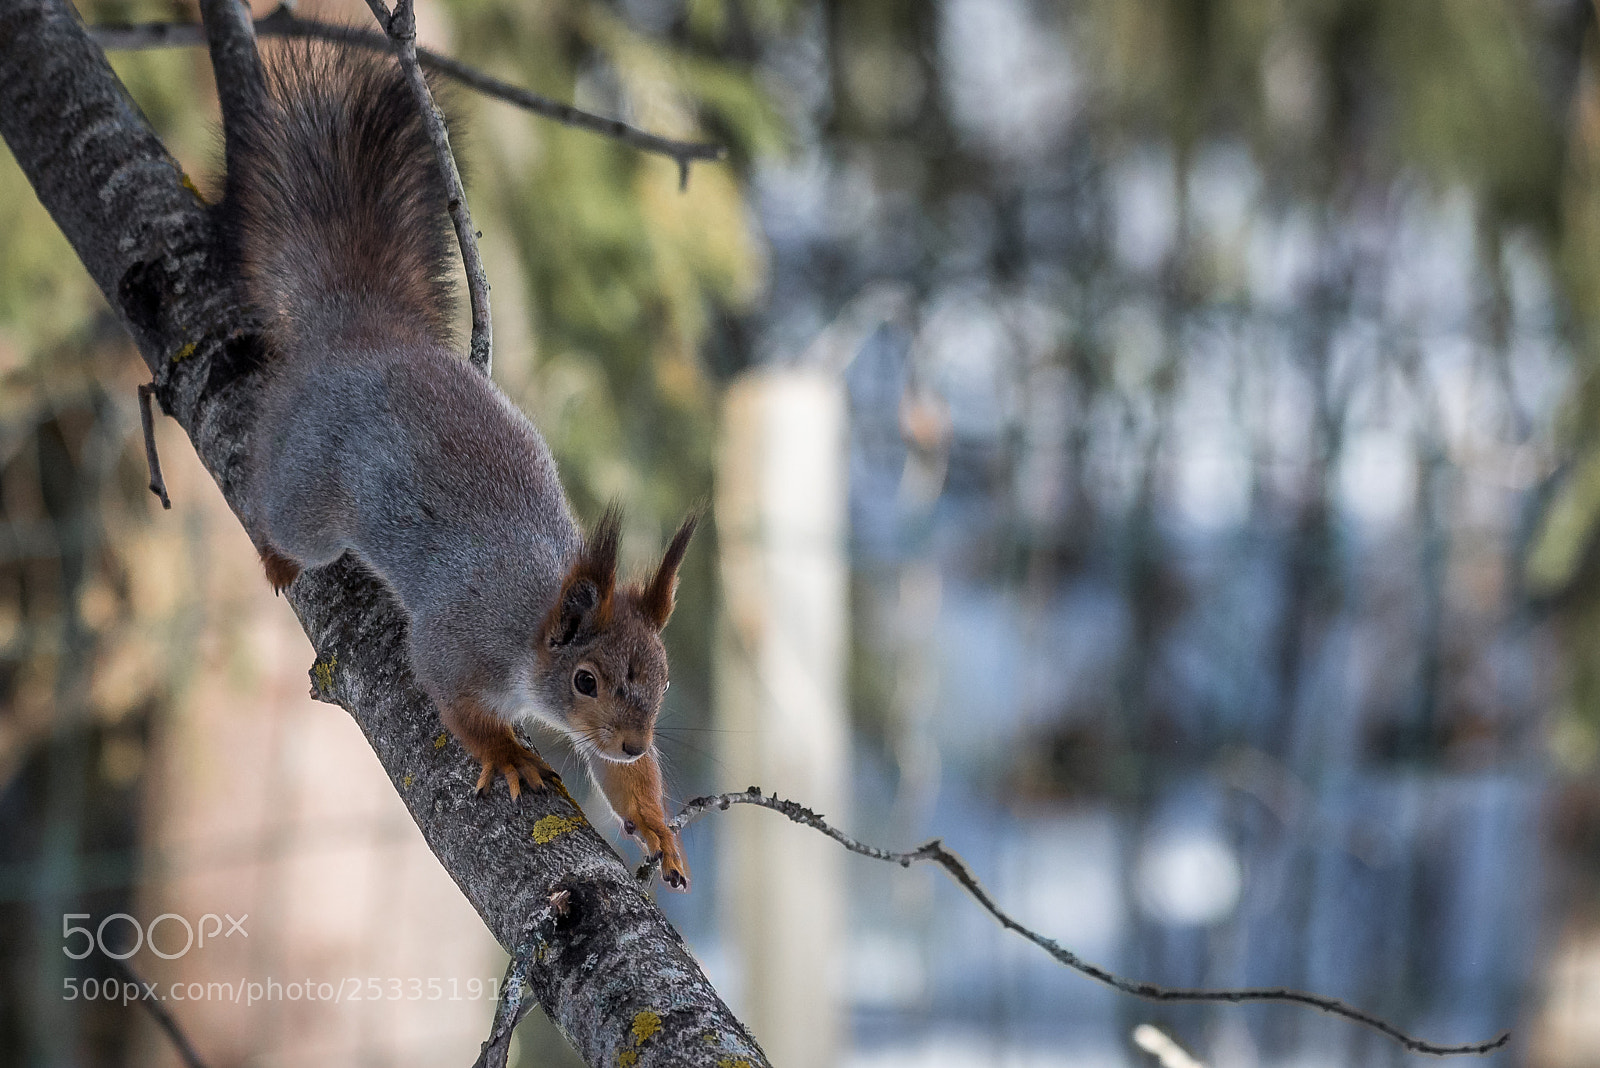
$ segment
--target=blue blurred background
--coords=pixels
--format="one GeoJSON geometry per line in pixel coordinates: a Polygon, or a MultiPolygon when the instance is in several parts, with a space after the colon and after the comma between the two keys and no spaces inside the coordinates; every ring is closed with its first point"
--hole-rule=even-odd
{"type": "MultiPolygon", "coordinates": [[[[941,835],[1016,916],[1100,965],[1167,986],[1291,986],[1345,999],[1438,1043],[1515,1035],[1493,1064],[1600,1065],[1600,377],[1600,36],[1583,0],[1210,0],[854,0],[442,0],[421,8],[423,40],[512,81],[667,134],[726,142],[729,163],[698,167],[680,196],[673,165],[459,92],[474,209],[494,282],[497,378],[551,438],[581,516],[620,496],[631,507],[624,556],[642,565],[696,500],[713,500],[714,528],[691,556],[671,631],[675,681],[660,740],[679,797],[760,784],[821,807],[859,838],[898,849],[941,835]],[[763,760],[766,714],[806,723],[793,775],[763,760]],[[767,672],[792,615],[800,665],[767,672]],[[820,579],[772,576],[802,556],[820,579]]],[[[179,437],[162,437],[178,508],[163,515],[146,494],[132,393],[140,365],[8,157],[0,181],[0,1061],[23,1064],[176,1063],[136,1006],[61,997],[64,980],[100,974],[61,956],[60,914],[252,912],[252,943],[222,958],[130,959],[162,979],[239,975],[499,976],[502,959],[430,860],[349,722],[302,696],[310,651],[179,437]],[[349,765],[372,781],[330,787],[349,765]]],[[[687,832],[696,890],[664,902],[714,979],[784,1065],[1384,1065],[1409,1059],[1384,1037],[1297,1007],[1147,1005],[1093,985],[1002,930],[939,873],[847,858],[764,812],[716,815],[687,832]],[[824,858],[789,907],[818,908],[815,977],[765,978],[758,928],[787,922],[739,898],[761,882],[748,849],[824,858]],[[795,1054],[761,1022],[784,1010],[818,1022],[795,1054]]],[[[185,1024],[210,1063],[431,1063],[474,1056],[491,1008],[480,999],[453,1015],[401,1000],[384,1006],[186,1006],[185,1024]]],[[[119,56],[117,69],[187,168],[208,172],[215,101],[200,53],[119,56]]],[[[85,3],[92,23],[193,16],[182,3],[85,3]]],[[[519,1034],[521,1064],[566,1064],[560,1036],[537,1018],[519,1034]]]]}

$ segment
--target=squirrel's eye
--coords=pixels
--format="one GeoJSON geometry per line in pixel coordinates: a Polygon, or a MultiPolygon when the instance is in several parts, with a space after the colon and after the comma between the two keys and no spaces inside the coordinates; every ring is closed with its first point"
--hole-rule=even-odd
{"type": "Polygon", "coordinates": [[[586,696],[593,697],[597,695],[598,688],[595,675],[586,669],[579,669],[575,674],[573,680],[574,688],[580,693],[586,696]]]}

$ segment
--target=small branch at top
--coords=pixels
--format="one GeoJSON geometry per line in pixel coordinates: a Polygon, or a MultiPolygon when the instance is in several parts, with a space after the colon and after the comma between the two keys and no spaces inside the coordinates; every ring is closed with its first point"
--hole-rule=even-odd
{"type": "Polygon", "coordinates": [[[472,324],[470,360],[487,378],[491,368],[492,344],[488,283],[477,244],[477,233],[473,227],[460,174],[450,145],[443,115],[434,101],[418,62],[413,0],[398,0],[392,14],[384,0],[367,0],[368,5],[389,39],[419,107],[424,124],[435,150],[447,190],[447,206],[461,250],[469,292],[472,324]]]}
{"type": "MultiPolygon", "coordinates": [[[[1509,1042],[1509,1030],[1486,1042],[1448,1046],[1431,1043],[1412,1037],[1386,1021],[1340,1000],[1283,988],[1225,989],[1177,989],[1126,979],[1081,958],[1055,941],[1026,927],[1000,908],[963,860],[937,838],[909,852],[894,852],[865,844],[831,827],[820,815],[795,802],[764,795],[757,786],[744,791],[701,797],[689,801],[668,824],[675,831],[713,811],[725,811],[733,804],[754,805],[780,813],[792,821],[819,831],[854,853],[907,867],[923,860],[939,865],[1003,926],[1045,950],[1060,963],[1121,992],[1147,1000],[1170,1002],[1283,1002],[1300,1004],[1352,1020],[1386,1035],[1411,1052],[1439,1056],[1488,1054],[1509,1042]]],[[[653,857],[637,869],[636,878],[647,884],[660,860],[653,857]]]]}
{"type": "MultiPolygon", "coordinates": [[[[697,162],[716,162],[726,157],[723,147],[712,143],[681,141],[659,136],[618,121],[585,111],[500,80],[452,58],[419,46],[415,51],[421,67],[447,77],[471,89],[569,127],[585,130],[617,141],[644,152],[666,156],[679,165],[681,187],[686,184],[690,165],[697,162]]],[[[309,38],[328,40],[366,49],[389,49],[389,41],[380,34],[340,24],[298,17],[284,6],[255,23],[256,34],[263,37],[309,38]]],[[[89,28],[90,35],[106,50],[140,50],[192,46],[205,43],[199,25],[184,23],[144,23],[124,26],[102,25],[89,28]]]]}

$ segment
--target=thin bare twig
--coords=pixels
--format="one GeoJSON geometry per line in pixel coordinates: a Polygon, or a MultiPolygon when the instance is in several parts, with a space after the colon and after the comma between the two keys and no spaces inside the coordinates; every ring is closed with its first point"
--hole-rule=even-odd
{"type": "Polygon", "coordinates": [[[572,895],[570,890],[561,887],[549,896],[548,903],[531,918],[528,929],[531,933],[519,942],[508,963],[489,1037],[484,1042],[473,1068],[507,1068],[511,1039],[514,1029],[533,1007],[535,1002],[525,989],[530,969],[545,943],[541,930],[547,925],[566,919],[570,914],[572,895]]]}
{"type": "MultiPolygon", "coordinates": [[[[939,865],[1004,927],[1015,932],[1046,951],[1060,963],[1121,992],[1147,1000],[1173,1002],[1284,1002],[1301,1004],[1357,1022],[1386,1035],[1413,1053],[1441,1056],[1486,1054],[1504,1046],[1510,1039],[1509,1030],[1486,1042],[1448,1046],[1416,1039],[1382,1019],[1339,1000],[1284,988],[1214,989],[1177,989],[1126,979],[1081,958],[1055,941],[1027,928],[1001,909],[962,859],[936,839],[908,852],[894,852],[865,844],[831,827],[820,815],[795,802],[764,795],[758,786],[745,791],[701,797],[689,801],[668,825],[676,831],[712,811],[724,811],[734,804],[756,805],[779,813],[792,821],[819,831],[854,853],[908,867],[914,862],[927,861],[939,865]]],[[[647,884],[659,863],[657,855],[638,868],[636,877],[647,884]]]]}
{"type": "MultiPolygon", "coordinates": [[[[723,159],[726,151],[718,144],[675,140],[644,131],[619,121],[590,113],[500,80],[449,57],[419,46],[415,51],[422,67],[450,78],[474,90],[569,127],[586,130],[646,152],[666,156],[678,164],[681,188],[686,186],[691,163],[714,162],[723,159]]],[[[340,24],[298,17],[284,6],[254,23],[258,36],[325,39],[367,49],[389,49],[389,42],[383,35],[340,24]]],[[[102,48],[110,50],[142,50],[200,45],[204,41],[198,25],[184,23],[147,23],[131,25],[99,25],[89,31],[102,48]]]]}
{"type": "Polygon", "coordinates": [[[534,1002],[525,989],[527,974],[532,962],[532,946],[520,948],[508,963],[489,1037],[482,1044],[479,1056],[472,1068],[507,1068],[512,1034],[517,1025],[533,1006],[534,1002]]]}
{"type": "Polygon", "coordinates": [[[159,995],[152,984],[145,983],[125,960],[107,956],[113,966],[123,977],[125,981],[134,984],[137,990],[133,999],[142,1004],[173,1044],[186,1068],[207,1068],[176,1020],[165,1008],[159,995]]]}
{"type": "Polygon", "coordinates": [[[265,87],[254,29],[248,5],[238,0],[200,0],[200,13],[213,69],[225,134],[238,128],[240,116],[259,112],[265,101],[265,87]]]}
{"type": "Polygon", "coordinates": [[[159,498],[164,509],[171,510],[171,502],[167,492],[162,474],[154,436],[151,398],[155,394],[156,388],[154,382],[138,386],[141,421],[147,462],[150,479],[149,488],[159,498]]]}
{"type": "Polygon", "coordinates": [[[472,324],[470,360],[487,378],[491,368],[492,344],[488,284],[466,200],[463,183],[450,145],[443,115],[434,101],[418,62],[413,0],[397,0],[392,14],[385,0],[367,0],[368,5],[389,38],[421,113],[425,127],[436,153],[448,194],[447,207],[454,226],[463,259],[469,294],[472,324]]]}

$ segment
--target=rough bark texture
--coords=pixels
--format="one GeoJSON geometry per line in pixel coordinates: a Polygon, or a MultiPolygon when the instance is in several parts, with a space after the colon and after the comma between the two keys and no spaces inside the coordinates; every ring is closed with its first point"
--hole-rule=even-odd
{"type": "MultiPolygon", "coordinates": [[[[534,996],[590,1065],[755,1067],[768,1063],[751,1036],[722,1003],[677,935],[607,843],[561,792],[525,795],[520,811],[501,790],[482,800],[472,793],[477,768],[441,728],[435,711],[412,685],[405,649],[405,618],[380,585],[349,559],[301,577],[288,597],[318,655],[310,673],[316,694],[343,705],[354,717],[436,855],[507,951],[530,957],[529,983],[534,996]],[[550,906],[559,889],[571,892],[563,915],[550,906]]],[[[246,523],[241,482],[263,349],[255,320],[245,306],[207,211],[64,0],[0,0],[0,132],[42,200],[127,328],[152,372],[163,409],[183,427],[235,513],[246,523]]]]}

